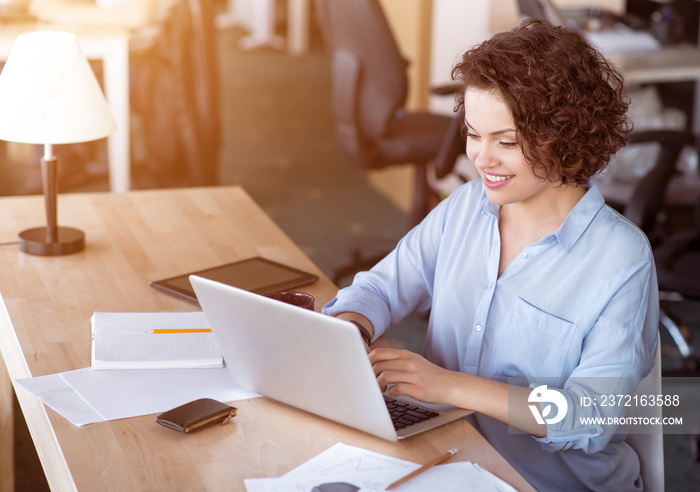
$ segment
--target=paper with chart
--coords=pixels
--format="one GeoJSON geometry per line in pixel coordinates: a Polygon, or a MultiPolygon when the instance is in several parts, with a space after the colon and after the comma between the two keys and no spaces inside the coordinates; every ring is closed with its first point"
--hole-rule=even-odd
{"type": "MultiPolygon", "coordinates": [[[[361,492],[384,491],[388,485],[421,466],[418,464],[341,443],[332,447],[279,478],[247,479],[245,483],[247,492],[361,492]]],[[[513,488],[476,464],[468,462],[458,462],[434,467],[402,485],[400,491],[405,492],[429,490],[439,492],[464,491],[465,484],[469,484],[469,490],[489,492],[516,492],[513,488]]]]}
{"type": "Polygon", "coordinates": [[[244,481],[248,492],[292,492],[310,491],[325,484],[340,483],[352,484],[364,491],[383,491],[389,484],[416,469],[421,465],[340,443],[338,443],[305,463],[277,479],[249,479],[244,481]]]}

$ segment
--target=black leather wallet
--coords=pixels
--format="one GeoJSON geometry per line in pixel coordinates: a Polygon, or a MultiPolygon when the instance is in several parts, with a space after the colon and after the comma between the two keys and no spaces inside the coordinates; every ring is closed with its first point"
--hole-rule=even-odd
{"type": "Polygon", "coordinates": [[[163,413],[156,417],[156,422],[166,427],[186,433],[202,429],[217,423],[225,424],[236,415],[237,408],[228,405],[213,399],[203,398],[185,404],[163,413]]]}

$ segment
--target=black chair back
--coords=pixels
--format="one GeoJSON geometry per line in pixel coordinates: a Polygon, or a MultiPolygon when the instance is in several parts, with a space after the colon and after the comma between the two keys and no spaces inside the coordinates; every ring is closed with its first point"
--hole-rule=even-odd
{"type": "Polygon", "coordinates": [[[518,5],[520,13],[523,16],[534,19],[546,20],[547,18],[544,8],[539,0],[518,0],[518,5]]]}
{"type": "Polygon", "coordinates": [[[325,43],[331,55],[333,108],[336,125],[336,137],[340,150],[353,159],[369,167],[379,167],[373,160],[370,141],[386,136],[399,112],[404,108],[408,93],[407,62],[401,55],[383,11],[377,0],[316,0],[316,9],[325,43]]]}
{"type": "Polygon", "coordinates": [[[659,212],[663,209],[665,193],[672,176],[676,173],[676,163],[684,146],[695,146],[695,136],[690,132],[670,130],[651,130],[629,134],[628,143],[634,143],[655,142],[661,145],[654,167],[639,181],[631,198],[624,208],[623,214],[644,231],[652,241],[656,239],[654,230],[659,212]]]}

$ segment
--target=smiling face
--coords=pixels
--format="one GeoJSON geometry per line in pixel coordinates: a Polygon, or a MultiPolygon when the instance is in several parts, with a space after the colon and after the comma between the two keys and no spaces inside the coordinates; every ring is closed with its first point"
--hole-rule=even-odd
{"type": "Polygon", "coordinates": [[[525,158],[517,137],[516,128],[510,110],[498,95],[492,91],[472,88],[466,90],[464,99],[465,121],[467,132],[467,156],[476,166],[483,180],[487,197],[493,203],[500,206],[515,203],[526,203],[535,201],[553,191],[557,184],[537,176],[533,171],[533,167],[525,158]]]}

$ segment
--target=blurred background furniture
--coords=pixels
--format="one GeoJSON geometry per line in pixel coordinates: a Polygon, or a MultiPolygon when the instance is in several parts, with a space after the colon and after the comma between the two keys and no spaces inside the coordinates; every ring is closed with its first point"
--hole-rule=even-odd
{"type": "MultiPolygon", "coordinates": [[[[679,394],[689,409],[696,403],[698,391],[696,379],[700,374],[700,351],[698,345],[700,338],[700,321],[697,310],[700,305],[700,196],[696,196],[694,203],[688,201],[687,195],[683,206],[679,206],[678,197],[674,197],[673,182],[675,178],[684,179],[679,167],[679,157],[685,151],[691,149],[696,155],[700,149],[700,137],[690,132],[665,130],[633,133],[628,142],[635,144],[654,142],[660,145],[655,164],[638,183],[630,200],[624,208],[624,214],[645,231],[650,239],[655,260],[660,296],[660,324],[665,329],[660,331],[661,352],[665,394],[679,394]]],[[[696,466],[700,458],[700,431],[695,433],[677,438],[687,439],[690,459],[696,466]]],[[[700,422],[696,422],[696,429],[700,429],[700,422]]]]}
{"type": "Polygon", "coordinates": [[[686,200],[685,204],[676,197],[669,196],[669,188],[674,179],[682,176],[677,165],[683,149],[687,147],[695,148],[696,138],[691,132],[678,130],[648,130],[630,133],[626,145],[656,144],[656,148],[648,148],[655,156],[655,162],[643,177],[633,185],[633,191],[628,201],[624,202],[616,202],[613,198],[607,200],[613,207],[622,211],[624,215],[641,228],[646,233],[653,245],[669,234],[671,215],[675,212],[687,210],[693,203],[694,199],[686,200]]]}
{"type": "Polygon", "coordinates": [[[221,144],[220,91],[216,32],[214,28],[215,0],[178,0],[170,7],[168,15],[159,26],[159,35],[148,48],[131,54],[133,98],[133,109],[140,117],[148,169],[159,186],[197,186],[218,184],[218,155],[221,144]]]}
{"type": "Polygon", "coordinates": [[[669,355],[675,355],[675,364],[664,372],[668,375],[700,375],[699,355],[697,344],[700,334],[691,330],[692,323],[688,322],[676,306],[678,300],[689,299],[700,301],[700,201],[698,201],[695,212],[695,228],[688,230],[680,231],[667,237],[656,247],[654,253],[660,290],[677,294],[681,297],[664,299],[661,304],[663,313],[662,321],[674,338],[678,352],[669,355]]]}
{"type": "Polygon", "coordinates": [[[548,20],[549,21],[556,25],[564,25],[564,20],[557,9],[556,9],[549,0],[518,0],[517,3],[521,16],[536,19],[548,20]]]}
{"type": "MultiPolygon", "coordinates": [[[[408,85],[406,70],[409,62],[402,57],[380,4],[375,0],[316,0],[317,15],[325,43],[331,59],[332,87],[332,105],[335,122],[336,146],[350,161],[369,170],[395,165],[411,165],[414,169],[413,201],[410,221],[412,226],[417,224],[436,203],[435,195],[429,187],[428,177],[429,167],[445,141],[458,145],[459,141],[448,134],[449,129],[454,131],[454,117],[423,111],[411,111],[406,108],[408,85]]],[[[350,260],[336,269],[334,276],[335,281],[353,272],[370,267],[389,252],[396,244],[382,239],[367,238],[355,244],[350,254],[350,260]]]]}
{"type": "Polygon", "coordinates": [[[622,208],[623,214],[645,232],[650,240],[655,257],[661,301],[661,322],[670,338],[662,336],[662,350],[665,356],[664,375],[698,375],[698,353],[696,345],[699,334],[693,332],[693,323],[688,322],[677,307],[679,300],[687,299],[700,300],[700,201],[681,206],[669,199],[669,189],[674,177],[679,176],[678,159],[685,147],[698,151],[700,141],[694,133],[683,131],[658,130],[632,133],[627,142],[631,144],[653,142],[659,145],[654,165],[636,185],[631,198],[622,208]]]}
{"type": "Polygon", "coordinates": [[[216,18],[216,28],[223,29],[239,24],[251,33],[239,40],[239,48],[244,50],[267,46],[279,49],[287,48],[287,53],[293,56],[305,55],[309,50],[310,0],[287,0],[287,39],[275,33],[277,1],[273,0],[227,0],[226,5],[226,10],[218,14],[216,18]]]}

